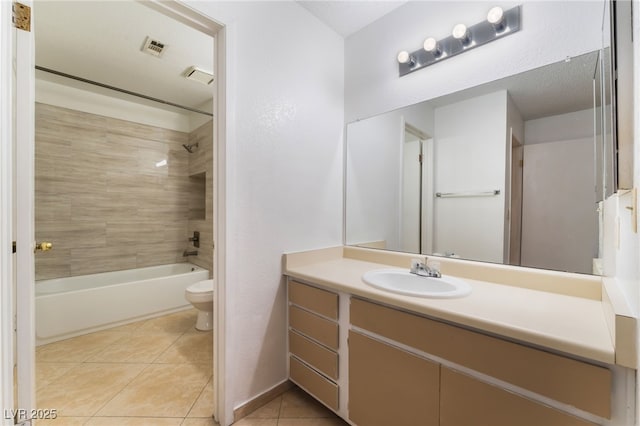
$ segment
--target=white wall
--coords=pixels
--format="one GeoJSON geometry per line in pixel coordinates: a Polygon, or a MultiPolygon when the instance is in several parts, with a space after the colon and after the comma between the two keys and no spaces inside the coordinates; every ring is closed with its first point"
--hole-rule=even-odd
{"type": "Polygon", "coordinates": [[[435,198],[434,203],[434,251],[439,253],[452,252],[464,258],[502,263],[503,259],[506,145],[507,111],[507,91],[499,91],[435,109],[435,131],[434,142],[435,164],[435,192],[468,192],[500,190],[500,195],[487,197],[435,198]]]}
{"type": "Polygon", "coordinates": [[[410,2],[346,39],[345,52],[345,112],[347,121],[355,120],[515,74],[600,48],[603,5],[601,1],[536,1],[526,0],[522,2],[455,1],[440,1],[410,2]],[[442,38],[448,36],[456,23],[474,24],[486,18],[487,10],[496,5],[509,8],[522,3],[522,27],[520,32],[403,77],[399,78],[396,57],[399,50],[417,50],[427,36],[442,38]]]}
{"type": "MultiPolygon", "coordinates": [[[[47,104],[133,122],[184,132],[189,132],[197,128],[192,126],[191,121],[197,124],[197,118],[195,122],[191,117],[194,113],[172,111],[159,107],[154,102],[148,101],[149,105],[122,99],[116,97],[77,88],[71,86],[40,79],[36,79],[36,102],[47,104]]],[[[198,113],[200,117],[205,117],[205,122],[212,118],[198,113]]]]}
{"type": "Polygon", "coordinates": [[[525,266],[591,274],[593,260],[598,254],[598,217],[596,208],[593,161],[593,139],[586,138],[528,145],[524,146],[523,203],[521,264],[525,266]]]}
{"type": "Polygon", "coordinates": [[[386,247],[392,250],[398,250],[400,246],[401,181],[402,175],[402,152],[404,140],[404,127],[403,120],[429,135],[433,135],[433,108],[427,104],[423,103],[348,124],[347,128],[346,187],[346,230],[346,244],[359,244],[382,241],[386,242],[386,247]]]}
{"type": "Polygon", "coordinates": [[[190,6],[226,25],[228,64],[227,104],[226,204],[222,206],[227,217],[226,280],[226,317],[223,325],[226,335],[226,417],[222,423],[230,424],[233,409],[286,379],[286,309],[285,290],[281,267],[281,257],[284,252],[339,245],[342,241],[343,95],[343,39],[294,2],[193,2],[190,6]]]}
{"type": "Polygon", "coordinates": [[[595,189],[593,132],[593,111],[585,110],[525,122],[522,235],[522,265],[527,266],[592,274],[593,258],[598,257],[598,218],[595,189]]]}

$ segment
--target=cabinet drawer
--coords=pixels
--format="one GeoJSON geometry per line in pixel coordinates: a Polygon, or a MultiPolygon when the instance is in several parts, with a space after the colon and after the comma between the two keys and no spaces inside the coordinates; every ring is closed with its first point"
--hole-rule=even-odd
{"type": "Polygon", "coordinates": [[[351,324],[477,371],[605,418],[610,418],[611,408],[611,373],[608,369],[468,330],[358,299],[351,298],[351,324]]]}
{"type": "Polygon", "coordinates": [[[440,426],[458,426],[463,425],[486,426],[581,426],[594,426],[594,424],[572,416],[477,380],[442,366],[441,371],[440,426]]]}
{"type": "Polygon", "coordinates": [[[310,368],[293,356],[290,356],[290,377],[292,381],[302,387],[319,400],[332,409],[337,411],[339,407],[339,391],[338,386],[310,368]]]}
{"type": "Polygon", "coordinates": [[[334,293],[303,284],[293,281],[289,281],[288,285],[289,299],[292,303],[329,318],[336,320],[338,319],[338,295],[334,293]]]}
{"type": "Polygon", "coordinates": [[[312,338],[324,345],[336,350],[338,349],[338,324],[297,307],[293,305],[289,305],[289,325],[296,330],[307,336],[312,338]]]}
{"type": "Polygon", "coordinates": [[[338,354],[310,340],[294,331],[289,330],[289,349],[291,353],[316,369],[334,380],[338,380],[338,354]]]}

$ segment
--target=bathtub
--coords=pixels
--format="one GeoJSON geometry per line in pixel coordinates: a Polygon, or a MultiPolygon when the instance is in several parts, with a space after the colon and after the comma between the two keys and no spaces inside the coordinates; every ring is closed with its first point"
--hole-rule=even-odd
{"type": "Polygon", "coordinates": [[[166,265],[64,278],[36,281],[35,289],[36,331],[36,344],[39,345],[181,310],[191,306],[184,296],[184,291],[190,284],[209,278],[209,271],[189,263],[179,263],[166,265]]]}

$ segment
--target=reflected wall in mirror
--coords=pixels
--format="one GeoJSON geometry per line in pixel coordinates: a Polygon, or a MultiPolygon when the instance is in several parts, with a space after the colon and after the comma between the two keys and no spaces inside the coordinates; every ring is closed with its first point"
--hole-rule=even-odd
{"type": "MultiPolygon", "coordinates": [[[[610,139],[610,124],[601,123],[599,143],[595,136],[594,75],[607,49],[579,56],[449,95],[348,124],[347,130],[346,179],[346,244],[584,273],[592,273],[594,258],[598,257],[599,244],[598,205],[606,181],[600,156],[605,155],[610,139]]],[[[608,96],[599,98],[600,116],[606,116],[608,96]]]]}

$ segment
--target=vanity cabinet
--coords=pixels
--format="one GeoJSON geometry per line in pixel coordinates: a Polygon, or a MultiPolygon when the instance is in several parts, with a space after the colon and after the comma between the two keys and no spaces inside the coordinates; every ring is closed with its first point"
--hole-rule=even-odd
{"type": "Polygon", "coordinates": [[[486,426],[581,426],[593,426],[593,423],[574,417],[502,389],[482,382],[462,373],[443,367],[441,371],[440,400],[440,426],[459,426],[463,425],[486,426]]]}
{"type": "MultiPolygon", "coordinates": [[[[366,388],[367,379],[351,373],[353,369],[359,370],[358,363],[372,363],[357,357],[373,359],[386,356],[392,350],[398,359],[389,358],[384,368],[409,368],[413,371],[398,376],[394,385],[399,389],[414,387],[411,374],[421,374],[419,368],[409,367],[408,358],[437,358],[444,365],[433,368],[440,380],[430,380],[434,385],[428,389],[416,389],[417,394],[406,392],[426,404],[431,404],[434,398],[439,401],[439,423],[414,423],[419,424],[438,424],[442,426],[477,425],[585,425],[589,423],[517,394],[526,391],[564,403],[604,418],[611,418],[611,372],[606,368],[519,344],[357,298],[351,297],[350,320],[352,328],[349,339],[350,417],[357,425],[366,426],[373,423],[362,421],[355,417],[360,412],[354,410],[353,400],[364,398],[359,393],[366,388]],[[453,371],[449,366],[479,373],[487,380],[501,382],[508,391],[453,371]],[[360,333],[370,335],[369,339],[380,340],[375,344],[369,343],[369,352],[357,348],[354,355],[350,351],[362,345],[360,333]],[[401,354],[402,350],[390,347],[396,342],[416,354],[401,354]],[[468,407],[476,407],[476,414],[468,407]]],[[[377,401],[396,397],[395,391],[383,382],[378,391],[384,394],[369,398],[368,402],[378,410],[377,401]]],[[[401,403],[391,411],[400,412],[401,403]]]]}
{"type": "Polygon", "coordinates": [[[437,426],[439,422],[439,402],[440,368],[438,364],[351,330],[349,334],[349,419],[358,425],[370,426],[409,425],[437,426]]]}
{"type": "Polygon", "coordinates": [[[581,426],[594,425],[593,419],[611,419],[612,372],[608,368],[492,335],[349,294],[331,291],[288,278],[288,352],[290,379],[318,400],[354,425],[361,426],[394,425],[419,426],[581,426]]]}
{"type": "Polygon", "coordinates": [[[338,294],[291,280],[288,283],[289,317],[289,375],[290,379],[333,410],[339,410],[338,361],[339,337],[338,312],[338,294]]]}

